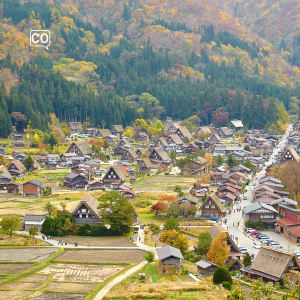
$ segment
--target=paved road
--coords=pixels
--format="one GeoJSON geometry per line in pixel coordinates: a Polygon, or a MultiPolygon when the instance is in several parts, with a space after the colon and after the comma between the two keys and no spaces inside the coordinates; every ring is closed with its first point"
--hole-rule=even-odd
{"type": "MultiPolygon", "coordinates": [[[[253,249],[253,241],[257,240],[249,236],[242,233],[244,228],[244,222],[242,218],[242,210],[238,213],[236,209],[236,211],[231,213],[228,219],[226,226],[223,221],[222,225],[226,228],[228,228],[229,233],[233,235],[234,238],[238,245],[247,248],[251,253],[258,254],[259,249],[253,249]],[[239,228],[237,228],[237,223],[240,222],[239,228]]],[[[285,249],[294,252],[298,250],[299,252],[300,248],[288,241],[285,237],[279,235],[274,232],[266,231],[266,234],[283,245],[285,249]]],[[[235,206],[240,205],[242,209],[246,206],[250,205],[252,200],[253,195],[252,194],[251,187],[256,187],[252,185],[254,184],[252,178],[247,188],[247,190],[243,196],[247,196],[247,200],[241,200],[240,204],[236,205],[235,206]]],[[[273,153],[269,160],[266,164],[267,165],[274,163],[275,161],[274,157],[276,157],[278,153],[279,149],[284,143],[289,132],[292,128],[290,124],[285,135],[280,142],[279,147],[274,149],[273,153]]],[[[254,181],[257,184],[260,179],[266,174],[264,168],[262,171],[258,172],[254,181]]]]}

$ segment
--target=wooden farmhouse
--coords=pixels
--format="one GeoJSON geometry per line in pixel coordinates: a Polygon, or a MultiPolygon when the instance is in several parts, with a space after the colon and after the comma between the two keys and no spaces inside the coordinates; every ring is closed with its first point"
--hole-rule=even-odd
{"type": "Polygon", "coordinates": [[[46,216],[44,215],[31,215],[27,214],[20,220],[23,221],[25,224],[25,231],[29,231],[29,230],[32,226],[36,226],[37,227],[39,232],[40,232],[42,228],[42,224],[43,224],[46,218],[46,216]]]}
{"type": "Polygon", "coordinates": [[[208,141],[213,144],[216,144],[221,142],[221,139],[217,133],[213,133],[209,139],[208,141]]]}
{"type": "Polygon", "coordinates": [[[149,159],[147,158],[142,158],[142,159],[138,161],[139,169],[139,173],[146,173],[150,174],[151,172],[152,165],[149,159]]]}
{"type": "Polygon", "coordinates": [[[157,169],[161,167],[161,165],[169,166],[171,162],[171,161],[168,155],[161,146],[156,148],[154,148],[150,153],[148,157],[150,161],[152,164],[153,168],[157,168],[157,169]]]}
{"type": "Polygon", "coordinates": [[[225,208],[218,197],[215,195],[211,195],[213,196],[208,196],[204,201],[200,208],[201,214],[202,217],[207,218],[218,218],[225,214],[226,209],[225,208]]]}
{"type": "Polygon", "coordinates": [[[112,134],[109,129],[101,129],[97,130],[97,131],[95,135],[96,138],[101,138],[103,139],[107,137],[108,136],[112,135],[112,134]]]}
{"type": "Polygon", "coordinates": [[[276,209],[278,212],[280,217],[282,218],[286,216],[287,211],[297,211],[297,201],[295,201],[291,199],[283,197],[282,198],[276,199],[269,203],[269,205],[276,209]]]}
{"type": "Polygon", "coordinates": [[[267,204],[259,202],[255,202],[245,207],[243,211],[244,211],[244,218],[246,223],[249,219],[251,222],[255,222],[257,223],[260,219],[264,225],[273,228],[276,221],[276,217],[278,216],[278,211],[271,206],[267,204]]]}
{"type": "Polygon", "coordinates": [[[86,184],[88,184],[87,178],[86,174],[82,173],[70,173],[65,176],[64,185],[66,187],[72,189],[81,189],[85,188],[86,184]]]}
{"type": "Polygon", "coordinates": [[[293,147],[287,147],[282,156],[279,160],[280,163],[284,163],[288,161],[299,161],[300,157],[299,156],[293,147]]]}
{"type": "Polygon", "coordinates": [[[10,193],[14,194],[19,193],[19,183],[13,182],[9,182],[7,185],[7,192],[10,193]]]}
{"type": "Polygon", "coordinates": [[[124,155],[127,150],[132,149],[133,149],[133,146],[128,143],[127,142],[125,139],[122,139],[119,143],[114,149],[114,154],[117,155],[124,155]]]}
{"type": "Polygon", "coordinates": [[[218,265],[212,263],[208,261],[202,260],[199,261],[195,263],[197,267],[197,275],[203,276],[206,277],[210,276],[214,274],[214,272],[218,266],[218,265]]]}
{"type": "Polygon", "coordinates": [[[70,122],[69,121],[68,126],[71,130],[71,134],[78,133],[80,133],[82,130],[82,126],[80,122],[70,122]]]}
{"type": "Polygon", "coordinates": [[[188,129],[184,126],[180,126],[180,128],[179,128],[175,131],[175,135],[176,133],[180,138],[183,142],[184,141],[186,137],[187,139],[188,137],[189,141],[192,141],[192,136],[188,129]]]}
{"type": "Polygon", "coordinates": [[[14,160],[10,165],[8,168],[8,170],[11,176],[14,177],[20,178],[24,177],[26,173],[26,169],[24,165],[20,161],[16,160],[14,160]]]}
{"type": "Polygon", "coordinates": [[[129,162],[133,162],[137,160],[139,157],[136,153],[134,149],[135,148],[131,148],[129,149],[125,152],[121,158],[121,161],[129,162]]]}
{"type": "Polygon", "coordinates": [[[92,150],[88,143],[84,140],[80,141],[78,141],[72,142],[72,143],[66,152],[67,153],[74,153],[78,155],[76,156],[84,156],[89,155],[89,157],[92,153],[92,150]]]}
{"type": "Polygon", "coordinates": [[[220,128],[216,128],[216,132],[219,136],[221,138],[228,138],[233,136],[233,131],[227,127],[222,127],[220,128]]]}
{"type": "Polygon", "coordinates": [[[114,125],[111,129],[111,131],[110,129],[112,135],[116,136],[121,138],[123,134],[124,131],[122,125],[114,125]]]}
{"type": "Polygon", "coordinates": [[[212,133],[209,127],[207,126],[203,126],[205,127],[199,127],[197,131],[196,130],[196,135],[200,135],[199,134],[203,133],[208,136],[210,136],[212,133]]]}
{"type": "Polygon", "coordinates": [[[161,147],[164,149],[168,148],[168,144],[165,138],[163,137],[162,137],[158,139],[154,145],[154,147],[152,148],[161,147]]]}
{"type": "Polygon", "coordinates": [[[183,145],[183,142],[180,137],[176,134],[171,134],[173,135],[170,135],[166,137],[166,142],[169,144],[167,145],[174,144],[179,145],[183,145]]]}
{"type": "Polygon", "coordinates": [[[38,197],[42,195],[43,193],[43,186],[42,188],[43,183],[42,181],[36,180],[31,180],[23,184],[23,197],[38,197]]]}
{"type": "Polygon", "coordinates": [[[285,250],[279,249],[272,247],[265,246],[261,246],[261,247],[254,261],[250,266],[244,267],[240,270],[243,272],[244,276],[253,279],[258,279],[262,278],[264,282],[270,282],[277,283],[280,285],[284,285],[283,275],[295,271],[299,271],[299,261],[295,253],[291,253],[285,250]]]}
{"type": "Polygon", "coordinates": [[[166,130],[169,132],[175,132],[179,127],[180,129],[180,125],[178,123],[174,123],[166,130]]]}
{"type": "Polygon", "coordinates": [[[159,259],[158,270],[160,274],[172,274],[174,269],[180,271],[180,260],[184,258],[180,250],[171,246],[165,246],[165,247],[157,249],[157,254],[159,259]]]}
{"type": "Polygon", "coordinates": [[[100,222],[100,217],[98,213],[98,206],[99,204],[97,200],[89,193],[87,193],[80,201],[76,207],[71,213],[71,217],[73,217],[78,225],[87,224],[95,225],[100,222]]]}
{"type": "Polygon", "coordinates": [[[105,187],[100,181],[96,180],[91,180],[93,181],[88,182],[85,187],[85,191],[89,191],[100,190],[105,191],[105,187]]]}
{"type": "Polygon", "coordinates": [[[109,186],[112,189],[117,189],[124,183],[126,178],[124,174],[120,168],[116,163],[109,168],[102,181],[105,186],[109,186]]]}
{"type": "Polygon", "coordinates": [[[180,167],[181,173],[181,174],[186,175],[201,175],[206,173],[207,171],[207,164],[206,160],[200,157],[198,157],[196,161],[196,159],[189,160],[191,161],[185,163],[180,167]]]}

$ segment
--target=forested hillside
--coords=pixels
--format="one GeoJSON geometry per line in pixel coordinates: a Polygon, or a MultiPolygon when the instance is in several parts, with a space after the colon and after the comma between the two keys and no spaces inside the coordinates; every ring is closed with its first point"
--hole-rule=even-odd
{"type": "MultiPolygon", "coordinates": [[[[230,1],[156,1],[98,1],[94,0],[42,1],[26,2],[21,4],[19,0],[0,0],[0,77],[2,84],[0,91],[1,101],[0,120],[3,125],[1,136],[8,136],[12,123],[23,129],[29,124],[34,128],[46,130],[50,119],[49,113],[54,113],[62,121],[90,121],[91,126],[101,126],[103,119],[107,127],[117,124],[126,125],[137,118],[149,119],[153,117],[162,118],[186,119],[193,115],[198,115],[204,125],[213,123],[217,126],[226,125],[229,119],[241,119],[250,128],[264,128],[284,119],[278,117],[278,110],[285,116],[285,108],[294,120],[299,119],[300,93],[298,86],[300,79],[300,58],[298,50],[300,43],[300,31],[290,22],[285,22],[285,30],[279,34],[269,35],[268,26],[273,23],[262,22],[260,29],[251,27],[249,17],[259,25],[259,18],[251,9],[247,13],[241,9],[243,0],[237,5],[230,1]],[[49,29],[51,33],[51,44],[48,51],[42,48],[32,48],[29,44],[30,29],[49,29]],[[287,31],[292,29],[292,36],[287,31]]],[[[276,11],[268,4],[262,5],[249,2],[261,15],[261,20],[267,20],[276,11]]]]}

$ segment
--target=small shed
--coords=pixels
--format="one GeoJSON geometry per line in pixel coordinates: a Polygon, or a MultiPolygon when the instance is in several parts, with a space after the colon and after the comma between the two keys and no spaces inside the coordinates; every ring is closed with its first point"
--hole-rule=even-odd
{"type": "Polygon", "coordinates": [[[184,258],[180,250],[174,247],[170,246],[165,246],[165,247],[157,249],[157,254],[159,259],[158,272],[162,274],[172,274],[173,270],[180,270],[180,259],[184,259],[184,258]]]}
{"type": "Polygon", "coordinates": [[[218,266],[218,265],[212,263],[208,261],[202,260],[199,261],[195,263],[197,266],[197,274],[206,277],[212,275],[218,266]]]}
{"type": "Polygon", "coordinates": [[[10,193],[14,194],[19,193],[19,183],[13,182],[9,182],[7,185],[7,192],[10,193]]]}
{"type": "Polygon", "coordinates": [[[29,231],[30,227],[36,225],[38,229],[38,231],[41,231],[42,227],[42,225],[44,222],[46,218],[46,216],[44,215],[32,215],[26,214],[21,220],[25,222],[25,231],[29,231]]]}
{"type": "Polygon", "coordinates": [[[43,183],[42,181],[36,180],[31,180],[23,184],[23,197],[39,197],[43,192],[43,186],[42,188],[43,183]]]}

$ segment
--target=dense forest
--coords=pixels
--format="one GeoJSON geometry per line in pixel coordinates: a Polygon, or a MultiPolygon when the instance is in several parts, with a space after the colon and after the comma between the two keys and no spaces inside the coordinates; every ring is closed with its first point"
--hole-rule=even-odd
{"type": "MultiPolygon", "coordinates": [[[[33,128],[47,130],[50,119],[49,113],[55,113],[61,122],[76,121],[84,122],[88,120],[92,126],[102,126],[104,120],[106,128],[116,124],[128,125],[137,118],[149,119],[153,117],[164,119],[168,117],[183,120],[195,115],[199,116],[203,125],[213,123],[217,126],[225,126],[230,119],[242,119],[247,128],[265,128],[278,121],[278,111],[287,110],[294,120],[298,119],[300,114],[300,88],[289,86],[262,74],[265,59],[269,59],[272,54],[271,48],[261,46],[254,40],[245,40],[229,31],[221,29],[213,24],[193,26],[179,19],[175,22],[158,17],[149,22],[143,16],[138,24],[139,32],[145,37],[138,39],[132,35],[132,24],[137,18],[137,10],[145,11],[141,1],[138,6],[131,3],[122,5],[119,9],[120,19],[101,17],[96,25],[85,21],[86,16],[85,9],[82,5],[76,15],[66,6],[49,4],[45,1],[22,3],[18,0],[0,0],[0,23],[0,78],[2,82],[0,89],[1,105],[0,110],[1,136],[8,136],[14,124],[19,130],[29,124],[33,128]],[[31,28],[46,28],[51,30],[51,45],[48,51],[29,47],[28,33],[31,28]],[[168,30],[174,36],[185,35],[178,47],[169,47],[168,43],[159,47],[157,37],[148,31],[152,28],[168,30]],[[245,56],[249,61],[249,66],[245,65],[245,56]],[[219,59],[218,54],[223,53],[223,58],[219,59]],[[249,71],[253,67],[253,74],[249,71]]],[[[282,38],[278,47],[286,51],[293,48],[289,57],[290,63],[297,68],[298,60],[297,54],[300,37],[296,35],[292,44],[287,43],[282,38]]]]}

